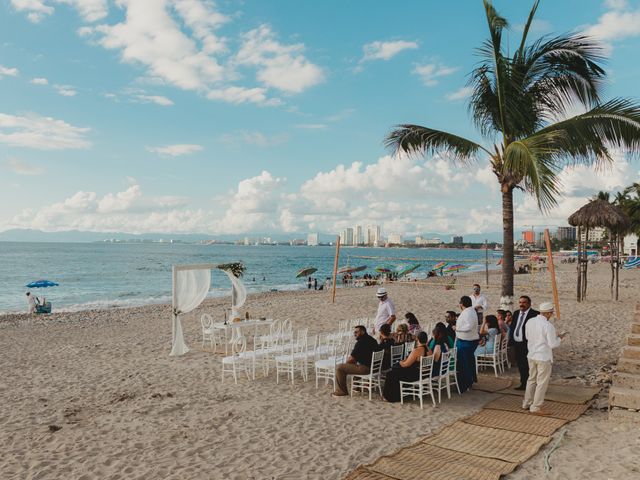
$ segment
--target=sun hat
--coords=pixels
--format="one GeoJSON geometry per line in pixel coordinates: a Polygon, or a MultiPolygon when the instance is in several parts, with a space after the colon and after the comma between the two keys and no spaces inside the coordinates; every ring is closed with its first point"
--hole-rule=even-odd
{"type": "Polygon", "coordinates": [[[378,288],[377,293],[377,297],[382,297],[387,295],[387,292],[385,288],[381,287],[382,288],[378,288]]]}
{"type": "Polygon", "coordinates": [[[543,313],[553,312],[554,311],[554,307],[553,303],[549,302],[544,302],[540,304],[539,309],[540,312],[543,313]]]}

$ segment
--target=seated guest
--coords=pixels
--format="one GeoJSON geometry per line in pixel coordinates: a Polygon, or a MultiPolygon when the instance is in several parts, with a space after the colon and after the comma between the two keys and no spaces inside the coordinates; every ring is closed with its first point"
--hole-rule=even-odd
{"type": "Polygon", "coordinates": [[[500,332],[501,334],[506,335],[508,334],[509,327],[506,322],[506,315],[507,311],[501,309],[497,309],[497,316],[500,332]]]}
{"type": "Polygon", "coordinates": [[[414,336],[409,333],[408,324],[399,324],[396,329],[396,333],[393,335],[396,344],[409,342],[414,341],[414,336]]]}
{"type": "MultiPolygon", "coordinates": [[[[443,322],[438,322],[434,328],[434,332],[437,330],[442,330],[445,338],[445,342],[449,348],[453,348],[455,343],[455,337],[450,337],[446,327],[443,322]]],[[[433,351],[437,342],[436,342],[435,335],[429,342],[428,346],[431,351],[433,351]]]]}
{"type": "Polygon", "coordinates": [[[499,324],[497,317],[493,315],[487,315],[485,318],[480,330],[481,341],[475,351],[475,356],[482,355],[492,354],[496,337],[500,333],[499,324]]]}
{"type": "Polygon", "coordinates": [[[433,331],[433,339],[434,345],[432,349],[430,346],[430,354],[433,353],[433,365],[432,376],[439,376],[440,368],[440,362],[442,353],[448,352],[450,348],[448,342],[448,338],[446,328],[442,322],[436,325],[433,331]]]}
{"type": "Polygon", "coordinates": [[[372,353],[378,349],[378,345],[375,339],[367,334],[365,326],[356,326],[354,332],[356,339],[356,343],[350,355],[347,359],[346,363],[337,365],[336,368],[336,391],[331,395],[334,397],[343,397],[348,395],[347,384],[347,376],[351,374],[362,375],[366,375],[370,373],[372,353]]]}
{"type": "Polygon", "coordinates": [[[408,328],[409,333],[413,336],[416,337],[422,330],[418,321],[415,315],[411,312],[407,312],[405,315],[405,319],[407,320],[408,328]]]}
{"type": "Polygon", "coordinates": [[[428,336],[425,332],[421,332],[418,336],[418,346],[409,355],[406,359],[395,364],[387,375],[383,391],[383,396],[386,401],[391,402],[396,402],[400,401],[400,381],[404,381],[409,382],[418,380],[420,373],[420,358],[429,354],[427,345],[428,336]]]}
{"type": "Polygon", "coordinates": [[[395,345],[395,341],[391,334],[391,327],[387,324],[383,324],[380,328],[379,335],[379,339],[378,350],[384,350],[384,354],[382,366],[382,370],[387,370],[390,368],[391,354],[391,346],[395,345]]]}

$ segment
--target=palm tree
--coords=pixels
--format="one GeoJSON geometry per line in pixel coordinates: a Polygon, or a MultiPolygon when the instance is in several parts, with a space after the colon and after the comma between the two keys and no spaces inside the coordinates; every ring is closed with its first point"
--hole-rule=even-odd
{"type": "Polygon", "coordinates": [[[513,190],[519,189],[534,196],[543,213],[556,205],[561,192],[558,174],[565,165],[605,165],[612,161],[610,148],[625,148],[634,153],[640,152],[640,104],[618,97],[602,104],[600,93],[606,73],[601,66],[603,50],[596,41],[582,34],[572,34],[541,38],[528,45],[527,37],[540,0],[534,2],[523,31],[519,46],[511,56],[505,53],[502,36],[508,25],[507,20],[500,16],[489,0],[483,0],[490,36],[478,50],[480,62],[470,75],[469,84],[473,89],[469,104],[471,116],[482,137],[493,143],[490,147],[447,132],[412,124],[397,125],[386,138],[386,144],[395,150],[411,154],[437,154],[466,165],[479,160],[480,156],[487,157],[500,185],[502,197],[503,233],[502,303],[511,304],[513,297],[513,223],[513,190]],[[568,111],[578,105],[586,112],[568,118],[568,111]]]}

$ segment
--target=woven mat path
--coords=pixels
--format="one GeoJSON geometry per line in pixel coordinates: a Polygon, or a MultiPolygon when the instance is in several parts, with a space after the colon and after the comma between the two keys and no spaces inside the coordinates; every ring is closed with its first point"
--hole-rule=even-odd
{"type": "Polygon", "coordinates": [[[512,381],[510,378],[490,376],[488,375],[478,375],[478,382],[473,385],[472,390],[479,390],[487,392],[492,393],[508,389],[512,385],[512,381]]]}
{"type": "MultiPolygon", "coordinates": [[[[549,401],[573,404],[583,404],[589,401],[600,391],[600,387],[569,386],[565,385],[549,384],[544,400],[549,401]]],[[[524,396],[524,391],[519,391],[512,388],[500,389],[499,393],[520,396],[524,396]]]]}
{"type": "MultiPolygon", "coordinates": [[[[507,393],[490,402],[478,413],[445,427],[436,434],[426,437],[416,444],[403,448],[391,455],[381,457],[369,465],[361,465],[348,475],[344,480],[497,480],[537,453],[539,449],[550,441],[553,433],[568,422],[576,419],[589,408],[588,402],[599,391],[593,388],[553,385],[553,398],[562,398],[565,403],[550,400],[549,394],[543,408],[551,415],[547,417],[536,416],[521,408],[522,396],[507,393]]],[[[503,390],[509,386],[510,379],[482,376],[473,388],[493,392],[503,390]]]]}

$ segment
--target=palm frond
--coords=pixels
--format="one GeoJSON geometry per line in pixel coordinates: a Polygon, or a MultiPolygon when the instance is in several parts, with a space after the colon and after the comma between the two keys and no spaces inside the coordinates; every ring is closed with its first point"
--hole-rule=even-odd
{"type": "Polygon", "coordinates": [[[610,148],[618,148],[637,158],[640,154],[640,105],[628,99],[617,98],[596,107],[585,113],[545,127],[539,133],[550,133],[557,132],[561,133],[557,147],[561,154],[570,157],[571,163],[593,164],[597,166],[612,161],[610,148]]]}
{"type": "Polygon", "coordinates": [[[399,125],[388,134],[385,140],[385,145],[390,148],[396,151],[401,151],[410,154],[445,154],[451,156],[454,161],[458,161],[462,163],[467,163],[476,159],[476,155],[482,150],[490,155],[491,153],[479,144],[465,138],[450,133],[416,125],[408,124],[399,125]]]}
{"type": "Polygon", "coordinates": [[[521,40],[521,43],[516,55],[521,57],[523,55],[526,44],[527,36],[537,10],[539,5],[539,0],[535,0],[535,1],[530,12],[526,23],[525,23],[521,40]]]}

